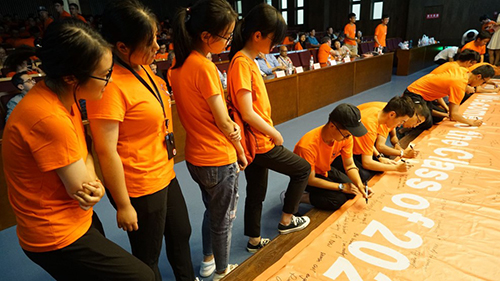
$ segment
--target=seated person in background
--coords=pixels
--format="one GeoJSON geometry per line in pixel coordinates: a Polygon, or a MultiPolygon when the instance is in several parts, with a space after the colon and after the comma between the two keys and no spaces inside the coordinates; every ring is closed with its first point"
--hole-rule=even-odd
{"type": "MultiPolygon", "coordinates": [[[[407,158],[414,158],[419,153],[411,147],[408,147],[404,145],[401,145],[398,137],[396,133],[396,128],[393,128],[388,135],[386,130],[382,130],[377,136],[375,143],[375,148],[381,153],[386,156],[397,156],[407,158]],[[390,141],[393,147],[386,146],[386,140],[390,135],[390,141]]],[[[415,110],[414,115],[401,125],[402,128],[413,128],[425,121],[425,117],[429,114],[425,111],[428,111],[427,107],[421,102],[417,102],[413,101],[413,105],[415,110]]],[[[362,111],[368,108],[377,108],[381,110],[388,104],[385,102],[379,102],[371,102],[360,105],[357,107],[362,111]]],[[[386,128],[382,126],[382,128],[386,128]]]]}
{"type": "Polygon", "coordinates": [[[476,37],[479,33],[478,31],[474,29],[470,29],[464,33],[462,37],[461,44],[462,46],[471,41],[474,41],[476,37]]]}
{"type": "Polygon", "coordinates": [[[338,39],[334,41],[333,46],[333,51],[335,59],[339,61],[343,60],[346,56],[355,56],[350,50],[349,48],[344,45],[341,45],[341,43],[338,39]]]}
{"type": "Polygon", "coordinates": [[[327,66],[329,61],[329,60],[333,60],[335,56],[335,54],[332,48],[331,47],[331,39],[327,36],[322,38],[321,42],[322,42],[318,51],[318,62],[320,63],[321,67],[327,66]]]}
{"type": "Polygon", "coordinates": [[[390,19],[388,15],[383,15],[381,21],[381,23],[376,27],[374,37],[374,42],[375,40],[374,46],[376,50],[378,47],[382,47],[385,54],[386,50],[386,46],[387,48],[386,41],[387,29],[387,25],[390,19]]]}
{"type": "Polygon", "coordinates": [[[284,45],[289,45],[294,44],[295,38],[295,36],[291,34],[290,34],[288,35],[287,35],[282,43],[284,45]]]}
{"type": "Polygon", "coordinates": [[[339,105],[331,112],[327,123],[310,131],[301,138],[294,148],[294,152],[306,160],[311,166],[311,172],[308,179],[308,183],[306,190],[301,199],[301,203],[305,203],[310,204],[317,208],[329,210],[337,210],[348,200],[354,198],[356,194],[362,194],[366,199],[365,187],[359,175],[359,170],[354,163],[352,151],[353,145],[353,139],[350,135],[360,137],[366,134],[367,130],[361,122],[361,115],[359,109],[352,105],[344,103],[339,105]],[[346,174],[330,166],[334,159],[340,155],[346,174]]]}
{"type": "MultiPolygon", "coordinates": [[[[393,171],[406,172],[407,168],[406,163],[399,161],[398,162],[385,158],[374,146],[377,139],[378,135],[388,135],[391,130],[397,127],[405,122],[414,115],[414,107],[411,99],[404,97],[393,97],[382,109],[375,107],[368,107],[361,105],[357,107],[365,108],[361,110],[361,121],[368,131],[363,137],[354,137],[353,151],[355,164],[359,169],[359,173],[362,181],[365,182],[375,175],[385,171],[393,171]]],[[[345,171],[339,158],[337,157],[332,164],[333,167],[341,171],[345,171]]]]}
{"type": "Polygon", "coordinates": [[[76,3],[70,3],[69,6],[70,13],[72,17],[80,20],[84,22],[85,23],[87,23],[86,19],[80,14],[79,7],[76,3]]]}
{"type": "Polygon", "coordinates": [[[492,34],[494,33],[494,29],[493,28],[496,23],[496,22],[490,19],[488,15],[482,15],[479,20],[480,21],[482,26],[481,27],[482,30],[492,34]]]}
{"type": "Polygon", "coordinates": [[[481,55],[481,59],[480,62],[484,62],[484,55],[486,52],[486,46],[491,39],[491,34],[486,31],[481,31],[474,41],[472,41],[468,43],[462,47],[461,51],[463,51],[467,49],[473,50],[477,52],[481,55]]]}
{"type": "Polygon", "coordinates": [[[6,106],[7,108],[6,121],[5,119],[6,123],[8,119],[13,110],[21,100],[26,94],[36,83],[35,79],[31,78],[27,73],[26,71],[22,71],[24,72],[17,73],[13,76],[11,81],[15,87],[21,91],[20,93],[10,99],[6,106]]]}
{"type": "Polygon", "coordinates": [[[169,54],[167,51],[167,46],[166,41],[161,41],[159,42],[160,48],[158,52],[155,57],[155,60],[168,60],[169,56],[169,54]]]}
{"type": "Polygon", "coordinates": [[[454,58],[457,53],[459,48],[457,47],[449,47],[445,49],[444,49],[437,54],[434,58],[434,62],[439,65],[443,64],[447,62],[453,62],[454,60],[454,58]]]}
{"type": "Polygon", "coordinates": [[[299,41],[295,44],[294,49],[295,50],[302,50],[307,49],[306,44],[306,34],[304,33],[300,33],[299,36],[299,41]]]}
{"type": "Polygon", "coordinates": [[[54,7],[56,11],[55,18],[55,20],[61,20],[65,18],[70,18],[71,16],[68,12],[64,10],[64,5],[63,0],[53,0],[54,7]]]}
{"type": "Polygon", "coordinates": [[[332,41],[336,39],[337,39],[337,35],[334,32],[332,27],[328,27],[327,30],[326,35],[324,36],[328,36],[332,41]]]}
{"type": "Polygon", "coordinates": [[[308,37],[307,38],[307,42],[311,44],[312,47],[319,47],[320,45],[320,44],[315,36],[316,35],[315,30],[316,29],[312,29],[310,32],[308,37]]]}
{"type": "Polygon", "coordinates": [[[286,70],[286,68],[280,65],[273,54],[264,54],[260,52],[259,53],[256,59],[257,62],[260,70],[266,75],[272,75],[274,71],[279,70],[286,70]]]}
{"type": "Polygon", "coordinates": [[[163,79],[164,80],[166,79],[163,76],[161,71],[158,71],[158,67],[156,63],[154,62],[150,64],[150,67],[153,73],[157,76],[163,79]]]}
{"type": "Polygon", "coordinates": [[[287,53],[288,51],[286,46],[282,45],[279,49],[280,50],[280,54],[277,59],[280,65],[286,68],[287,74],[292,74],[295,68],[292,61],[287,55],[287,53]]]}
{"type": "Polygon", "coordinates": [[[480,126],[483,122],[479,120],[465,119],[459,112],[459,107],[463,100],[465,93],[466,86],[476,87],[481,85],[488,81],[494,75],[494,71],[492,67],[488,65],[483,65],[470,72],[460,70],[460,68],[439,74],[430,74],[426,75],[412,83],[405,91],[403,96],[407,96],[413,99],[419,96],[424,100],[429,110],[430,115],[425,118],[427,120],[414,129],[423,131],[431,128],[433,124],[442,121],[443,118],[448,117],[453,120],[473,126],[480,126]],[[449,105],[446,104],[442,98],[448,95],[449,105]],[[439,106],[432,104],[436,99],[438,102],[439,106]]]}

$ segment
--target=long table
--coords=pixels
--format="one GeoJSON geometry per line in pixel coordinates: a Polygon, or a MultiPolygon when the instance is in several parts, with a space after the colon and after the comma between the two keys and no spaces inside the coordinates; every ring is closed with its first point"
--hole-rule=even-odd
{"type": "MultiPolygon", "coordinates": [[[[354,95],[366,90],[391,81],[393,58],[393,53],[378,56],[355,60],[351,62],[322,68],[317,70],[309,71],[280,78],[266,79],[265,82],[272,108],[272,118],[275,124],[282,123],[340,100],[354,95]]],[[[15,224],[15,219],[7,197],[7,188],[4,178],[2,162],[0,162],[0,231],[15,224]]],[[[178,154],[175,159],[179,162],[184,160],[184,150],[186,133],[178,117],[175,101],[172,105],[173,123],[178,154]]]]}
{"type": "Polygon", "coordinates": [[[434,64],[434,57],[442,50],[443,46],[439,44],[434,44],[426,46],[419,47],[415,47],[408,50],[397,49],[396,53],[397,59],[397,70],[396,74],[402,76],[406,76],[413,73],[428,67],[434,64]]]}

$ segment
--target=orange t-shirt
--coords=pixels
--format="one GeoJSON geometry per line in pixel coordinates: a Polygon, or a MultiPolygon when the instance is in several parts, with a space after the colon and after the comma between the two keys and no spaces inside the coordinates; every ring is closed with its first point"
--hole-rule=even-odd
{"type": "Polygon", "coordinates": [[[217,126],[215,119],[207,100],[213,96],[220,95],[224,102],[223,92],[224,92],[216,66],[204,56],[196,51],[192,51],[191,53],[180,68],[172,69],[171,73],[172,89],[175,94],[175,99],[177,108],[181,122],[187,133],[185,149],[186,161],[197,166],[222,166],[237,162],[235,147],[232,144],[217,126]]]}
{"type": "Polygon", "coordinates": [[[299,43],[301,42],[297,42],[294,47],[294,50],[303,50],[303,48],[301,44],[299,43]]]}
{"type": "Polygon", "coordinates": [[[293,44],[295,42],[292,40],[290,40],[288,36],[286,36],[282,44],[285,45],[293,44]]]}
{"type": "Polygon", "coordinates": [[[12,44],[13,47],[17,48],[23,45],[30,46],[30,47],[34,47],[34,37],[29,37],[27,38],[19,38],[13,41],[12,44]]]}
{"type": "Polygon", "coordinates": [[[170,43],[168,47],[169,52],[170,51],[173,51],[174,49],[174,44],[172,43],[170,43]]]}
{"type": "MultiPolygon", "coordinates": [[[[174,162],[173,158],[169,160],[165,142],[166,131],[162,108],[159,102],[147,88],[130,72],[119,64],[115,64],[112,76],[112,80],[105,89],[102,99],[98,101],[87,101],[88,120],[99,119],[119,121],[119,133],[117,145],[117,150],[123,164],[127,189],[130,197],[139,197],[154,193],[166,187],[175,176],[173,168],[174,162]]],[[[170,98],[166,90],[166,83],[154,74],[149,67],[145,67],[149,74],[153,78],[161,95],[164,104],[166,117],[169,121],[168,131],[172,132],[172,119],[170,98]]],[[[144,70],[137,72],[151,87],[154,92],[154,88],[144,70]]]]}
{"type": "Polygon", "coordinates": [[[3,135],[2,148],[5,176],[8,188],[9,199],[17,220],[17,233],[21,247],[27,251],[36,252],[46,252],[63,248],[73,243],[87,232],[92,222],[92,210],[85,211],[80,208],[78,202],[69,196],[63,183],[57,174],[56,169],[65,167],[81,159],[86,162],[87,156],[87,149],[81,117],[77,106],[73,105],[72,112],[68,112],[53,92],[41,81],[21,100],[9,118],[3,135]]]}
{"type": "MultiPolygon", "coordinates": [[[[381,24],[380,24],[376,27],[375,34],[373,35],[377,36],[378,41],[380,42],[381,46],[386,47],[386,41],[387,29],[387,25],[381,24]]],[[[375,40],[375,47],[379,47],[379,45],[375,40]]]]}
{"type": "Polygon", "coordinates": [[[326,177],[331,169],[330,165],[333,161],[340,153],[343,159],[352,157],[353,140],[350,138],[339,142],[335,141],[331,146],[324,142],[321,136],[322,125],[310,131],[304,135],[296,145],[293,152],[305,159],[311,166],[311,170],[318,174],[322,175],[326,177]]]}
{"type": "Polygon", "coordinates": [[[65,18],[70,18],[71,16],[71,14],[70,14],[66,11],[63,10],[59,17],[59,20],[61,20],[65,18]]]}
{"type": "MultiPolygon", "coordinates": [[[[356,26],[357,25],[348,23],[345,27],[344,29],[344,33],[348,36],[352,38],[355,38],[356,36],[356,26]]],[[[356,44],[358,43],[354,40],[348,39],[347,36],[344,40],[344,43],[347,44],[354,46],[358,45],[356,44]]]]}
{"type": "Polygon", "coordinates": [[[353,154],[358,155],[373,155],[373,148],[378,135],[388,136],[389,130],[385,124],[379,124],[378,119],[379,114],[384,106],[380,106],[385,103],[379,102],[372,102],[374,103],[369,103],[358,106],[360,110],[362,116],[361,121],[366,128],[367,132],[364,136],[360,137],[353,137],[353,154]]]}
{"type": "Polygon", "coordinates": [[[495,29],[494,31],[493,26],[497,23],[491,20],[490,21],[482,25],[482,30],[484,30],[490,32],[492,35],[495,31],[495,29]]]}
{"type": "Polygon", "coordinates": [[[333,59],[332,58],[330,53],[332,49],[327,43],[322,43],[324,44],[321,44],[318,50],[318,61],[322,67],[326,66],[329,59],[333,59]]]}
{"type": "Polygon", "coordinates": [[[452,61],[454,62],[447,62],[439,66],[432,71],[431,74],[438,74],[448,72],[454,70],[461,67],[460,66],[456,61],[452,61]]]}
{"type": "Polygon", "coordinates": [[[475,41],[472,41],[466,44],[462,47],[461,51],[465,51],[463,50],[468,49],[478,52],[480,55],[484,55],[486,52],[486,45],[484,46],[477,46],[473,43],[475,43],[475,41]]]}
{"type": "Polygon", "coordinates": [[[408,90],[413,93],[420,95],[427,101],[432,101],[449,95],[449,102],[459,105],[463,99],[468,81],[467,75],[468,71],[465,67],[463,71],[459,68],[440,74],[429,74],[424,76],[408,86],[408,90]]]}
{"type": "MultiPolygon", "coordinates": [[[[247,57],[241,51],[236,53],[231,62],[228,72],[228,91],[235,107],[239,109],[238,101],[235,95],[241,90],[246,90],[252,92],[252,105],[254,112],[260,116],[263,120],[271,126],[273,126],[273,122],[271,118],[271,107],[265,84],[258,68],[253,59],[247,57]]],[[[256,153],[261,154],[268,152],[275,146],[270,136],[267,135],[253,128],[257,141],[257,146],[256,153]]]]}
{"type": "Polygon", "coordinates": [[[85,23],[87,23],[86,19],[81,15],[79,14],[75,17],[78,19],[84,22],[85,23]]]}
{"type": "Polygon", "coordinates": [[[163,53],[157,53],[155,57],[155,60],[168,60],[168,58],[169,54],[167,53],[161,54],[163,53]]]}

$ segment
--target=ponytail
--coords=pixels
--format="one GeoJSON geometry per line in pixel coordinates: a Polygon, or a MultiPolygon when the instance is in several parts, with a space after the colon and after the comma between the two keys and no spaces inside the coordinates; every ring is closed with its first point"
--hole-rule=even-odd
{"type": "Polygon", "coordinates": [[[213,36],[220,37],[220,34],[227,32],[227,27],[235,21],[238,16],[231,6],[226,0],[200,0],[191,7],[179,9],[175,15],[173,24],[174,36],[174,40],[175,64],[172,69],[181,67],[190,54],[200,42],[200,36],[203,32],[207,32],[213,36]]]}

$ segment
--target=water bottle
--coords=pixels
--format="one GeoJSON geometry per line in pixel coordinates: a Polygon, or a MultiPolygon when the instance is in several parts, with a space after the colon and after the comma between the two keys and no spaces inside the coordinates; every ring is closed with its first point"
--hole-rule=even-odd
{"type": "Polygon", "coordinates": [[[409,47],[411,50],[412,46],[412,40],[410,40],[409,43],[409,47]]]}
{"type": "Polygon", "coordinates": [[[227,75],[226,70],[223,70],[223,78],[222,85],[225,90],[227,87],[227,75]]]}
{"type": "Polygon", "coordinates": [[[309,69],[312,70],[313,70],[314,60],[313,56],[312,54],[310,58],[310,62],[309,69]]]}

